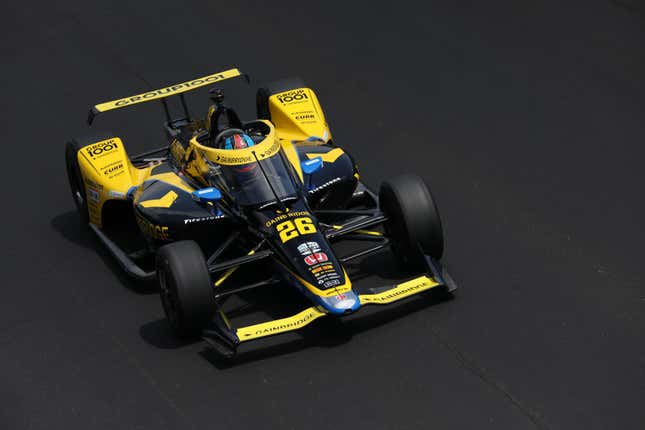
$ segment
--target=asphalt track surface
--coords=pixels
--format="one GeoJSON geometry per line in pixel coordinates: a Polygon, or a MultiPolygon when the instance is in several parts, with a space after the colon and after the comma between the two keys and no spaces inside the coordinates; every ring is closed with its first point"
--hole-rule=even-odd
{"type": "MultiPolygon", "coordinates": [[[[643,282],[645,118],[645,13],[639,1],[517,1],[476,2],[434,1],[390,4],[337,2],[105,2],[16,2],[2,7],[0,99],[2,103],[2,293],[0,303],[0,428],[6,429],[363,428],[386,429],[642,429],[645,422],[645,294],[643,282]],[[216,360],[201,343],[180,344],[167,331],[157,295],[137,292],[90,233],[78,225],[64,170],[63,150],[66,139],[85,132],[86,110],[93,104],[215,72],[233,64],[250,73],[256,83],[294,75],[302,76],[319,93],[335,138],[359,160],[363,177],[376,188],[382,178],[409,171],[419,173],[430,183],[442,213],[447,240],[446,261],[461,288],[453,301],[407,304],[346,326],[317,324],[287,342],[229,365],[216,360]]],[[[117,130],[132,153],[162,144],[161,109],[157,104],[97,118],[95,128],[117,130]]],[[[248,120],[254,115],[254,88],[233,82],[226,87],[229,100],[248,120]]],[[[204,94],[190,97],[193,113],[202,113],[208,103],[204,94]]]]}

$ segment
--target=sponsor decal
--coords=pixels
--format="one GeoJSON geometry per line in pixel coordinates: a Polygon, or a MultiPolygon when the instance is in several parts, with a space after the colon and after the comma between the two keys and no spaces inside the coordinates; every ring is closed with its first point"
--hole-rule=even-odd
{"type": "Polygon", "coordinates": [[[202,222],[215,220],[216,219],[224,218],[225,217],[222,213],[221,215],[195,218],[188,218],[184,219],[184,225],[189,224],[202,222]]]}
{"type": "Polygon", "coordinates": [[[118,148],[118,144],[116,139],[109,139],[104,141],[93,144],[83,148],[92,159],[100,158],[106,155],[112,151],[118,148]]]}
{"type": "MultiPolygon", "coordinates": [[[[339,285],[341,284],[341,281],[337,279],[333,279],[335,280],[332,280],[324,282],[323,287],[326,288],[327,288],[339,285]]],[[[340,298],[344,299],[347,297],[344,295],[340,295],[335,297],[340,300],[342,299],[340,298]]]]}
{"type": "Polygon", "coordinates": [[[340,294],[333,297],[337,300],[346,300],[347,298],[348,297],[344,294],[340,294]]]}
{"type": "Polygon", "coordinates": [[[300,121],[310,121],[315,120],[315,115],[311,114],[303,114],[299,115],[296,115],[295,118],[300,121]]]}
{"type": "Polygon", "coordinates": [[[298,217],[311,215],[306,211],[297,211],[295,212],[288,212],[284,214],[280,214],[278,215],[274,218],[266,222],[265,225],[267,228],[277,223],[288,219],[294,217],[298,217]]]}
{"type": "Polygon", "coordinates": [[[286,105],[284,104],[301,103],[307,101],[309,98],[305,89],[300,89],[296,90],[289,91],[276,95],[277,99],[279,100],[281,104],[286,105]]]}
{"type": "Polygon", "coordinates": [[[100,199],[98,190],[88,187],[87,192],[88,190],[88,196],[87,194],[88,200],[88,202],[97,203],[98,203],[100,199]]]}
{"type": "Polygon", "coordinates": [[[103,186],[89,179],[85,178],[84,177],[85,184],[89,187],[91,187],[98,190],[102,190],[103,188],[103,186]]]}
{"type": "Polygon", "coordinates": [[[136,219],[139,226],[141,230],[145,235],[155,239],[166,241],[170,240],[169,232],[169,228],[166,226],[162,226],[156,225],[144,219],[137,215],[136,219]]]}
{"type": "Polygon", "coordinates": [[[109,180],[124,173],[124,165],[122,161],[116,161],[105,166],[101,168],[103,175],[108,176],[109,180]]]}
{"type": "MultiPolygon", "coordinates": [[[[293,321],[286,322],[282,324],[271,326],[265,328],[259,329],[255,331],[254,335],[265,335],[286,330],[289,330],[301,327],[307,324],[310,320],[315,318],[319,316],[319,313],[316,311],[312,311],[293,321]]],[[[246,333],[245,337],[251,336],[251,333],[246,333]]]]}
{"type": "MultiPolygon", "coordinates": [[[[246,148],[238,150],[213,150],[205,155],[207,158],[219,164],[228,165],[242,165],[256,162],[255,157],[251,151],[246,151],[246,148]],[[236,152],[240,152],[243,151],[246,155],[235,154],[236,152]]],[[[270,147],[262,152],[255,152],[256,157],[260,160],[270,157],[277,153],[280,149],[280,144],[278,140],[274,140],[270,147]]]]}
{"type": "MultiPolygon", "coordinates": [[[[323,285],[327,282],[337,280],[341,277],[336,271],[333,265],[328,263],[317,263],[309,268],[309,270],[316,279],[318,284],[319,285],[323,285]]],[[[337,285],[341,284],[339,280],[338,283],[329,284],[329,286],[337,285]]]]}
{"type": "Polygon", "coordinates": [[[254,158],[252,155],[246,156],[241,156],[233,157],[225,155],[218,154],[215,161],[221,164],[232,165],[248,164],[256,160],[254,158]]]}
{"type": "Polygon", "coordinates": [[[311,194],[313,194],[323,190],[327,188],[336,183],[341,181],[341,177],[337,177],[327,182],[308,191],[311,194]]]}
{"type": "Polygon", "coordinates": [[[123,199],[125,196],[126,195],[122,192],[111,190],[108,193],[109,196],[115,198],[119,199],[123,199]]]}
{"type": "Polygon", "coordinates": [[[321,250],[320,246],[317,242],[311,241],[307,242],[305,242],[299,245],[298,245],[297,249],[298,251],[301,255],[306,256],[316,252],[319,252],[321,250]]]}
{"type": "Polygon", "coordinates": [[[278,152],[280,148],[280,144],[278,140],[276,139],[270,147],[264,152],[258,154],[260,159],[268,157],[278,152]]]}
{"type": "Polygon", "coordinates": [[[311,269],[311,273],[316,274],[325,271],[333,271],[334,269],[332,264],[327,264],[325,265],[321,265],[311,269]]]}
{"type": "Polygon", "coordinates": [[[322,252],[316,252],[304,258],[305,263],[310,266],[311,266],[317,263],[320,263],[328,261],[328,258],[326,254],[322,252]]]}
{"type": "Polygon", "coordinates": [[[311,123],[316,121],[315,111],[308,110],[306,111],[302,111],[292,112],[291,114],[295,119],[296,120],[302,123],[311,123]]]}
{"type": "Polygon", "coordinates": [[[113,103],[116,106],[123,106],[140,101],[171,94],[180,90],[189,89],[193,87],[226,79],[225,74],[214,74],[206,77],[160,89],[139,95],[119,100],[113,103]]]}
{"type": "Polygon", "coordinates": [[[388,291],[381,294],[370,295],[364,296],[364,302],[381,303],[387,303],[396,300],[400,296],[407,296],[431,288],[437,284],[431,283],[429,279],[425,278],[417,281],[410,281],[400,285],[388,292],[388,291]]]}

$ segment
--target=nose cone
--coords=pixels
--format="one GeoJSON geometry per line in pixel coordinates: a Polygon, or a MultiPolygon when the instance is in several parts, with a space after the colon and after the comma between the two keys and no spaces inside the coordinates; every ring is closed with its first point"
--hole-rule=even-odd
{"type": "Polygon", "coordinates": [[[330,313],[339,315],[352,313],[353,312],[360,308],[360,301],[357,294],[350,290],[346,292],[337,295],[326,297],[320,297],[323,307],[330,313]]]}

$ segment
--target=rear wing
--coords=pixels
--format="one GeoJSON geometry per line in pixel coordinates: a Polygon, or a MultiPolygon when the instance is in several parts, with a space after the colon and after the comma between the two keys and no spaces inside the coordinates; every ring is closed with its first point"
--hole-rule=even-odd
{"type": "MultiPolygon", "coordinates": [[[[248,82],[249,78],[238,69],[234,68],[192,80],[128,97],[117,100],[101,103],[92,107],[89,112],[87,121],[90,126],[95,117],[101,113],[150,101],[161,99],[166,108],[164,99],[168,97],[181,94],[202,87],[220,82],[224,80],[240,76],[244,76],[248,82]]],[[[185,107],[185,103],[182,95],[182,102],[185,107]]]]}

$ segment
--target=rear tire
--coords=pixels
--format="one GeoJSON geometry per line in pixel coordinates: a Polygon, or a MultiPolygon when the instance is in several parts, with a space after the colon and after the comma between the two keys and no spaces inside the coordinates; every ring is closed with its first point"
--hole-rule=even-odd
{"type": "Polygon", "coordinates": [[[295,77],[284,79],[270,83],[258,89],[256,96],[256,100],[257,114],[259,119],[271,120],[270,109],[269,111],[268,100],[270,96],[294,89],[304,88],[308,87],[301,78],[295,77]]]}
{"type": "Polygon", "coordinates": [[[161,302],[168,321],[176,335],[181,338],[193,338],[198,337],[211,321],[215,313],[215,302],[211,279],[203,253],[195,241],[178,241],[161,247],[157,253],[156,264],[161,302]]]}
{"type": "Polygon", "coordinates": [[[106,132],[100,132],[86,137],[73,139],[67,142],[65,148],[65,158],[67,174],[73,199],[80,217],[82,224],[89,224],[89,217],[87,200],[85,183],[78,161],[78,151],[85,147],[97,142],[116,136],[112,133],[106,132]]]}
{"type": "Polygon", "coordinates": [[[88,224],[89,218],[85,185],[80,169],[78,161],[78,151],[83,148],[76,140],[66,142],[65,153],[66,168],[70,187],[73,199],[82,224],[88,224]]]}
{"type": "Polygon", "coordinates": [[[444,243],[442,226],[437,208],[432,198],[430,191],[422,179],[415,175],[407,174],[383,183],[380,188],[379,197],[380,208],[389,219],[384,226],[387,234],[390,239],[393,252],[406,268],[413,270],[426,270],[425,253],[438,260],[443,256],[444,243]]]}

